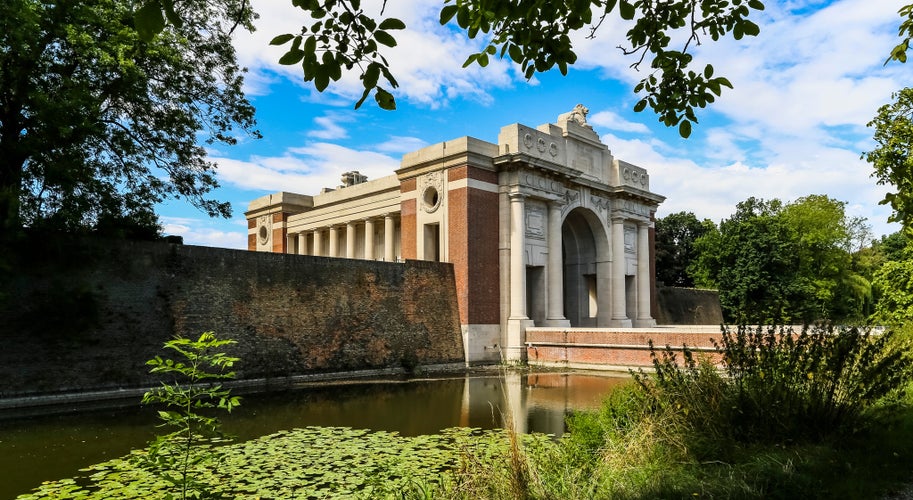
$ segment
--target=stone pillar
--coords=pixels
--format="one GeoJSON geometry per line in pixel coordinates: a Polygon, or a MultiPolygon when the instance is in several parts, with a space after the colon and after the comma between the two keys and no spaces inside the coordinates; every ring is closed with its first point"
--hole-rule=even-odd
{"type": "Polygon", "coordinates": [[[329,231],[329,246],[328,257],[338,257],[338,230],[337,226],[330,226],[329,231]]]}
{"type": "Polygon", "coordinates": [[[637,298],[637,317],[634,323],[634,327],[651,327],[656,325],[655,320],[652,318],[650,310],[651,296],[651,284],[649,238],[649,222],[638,222],[637,243],[636,251],[637,257],[637,274],[636,278],[637,298]]]}
{"type": "Polygon", "coordinates": [[[384,260],[390,262],[395,261],[395,220],[392,215],[388,214],[384,216],[384,260]]]}
{"type": "Polygon", "coordinates": [[[286,253],[291,254],[297,254],[295,246],[297,240],[297,236],[293,233],[289,233],[286,237],[286,253]]]}
{"type": "Polygon", "coordinates": [[[548,220],[547,231],[548,253],[546,283],[547,295],[547,311],[546,322],[547,326],[570,327],[570,322],[565,317],[563,313],[564,300],[562,258],[561,205],[556,201],[551,201],[548,206],[548,220]]]}
{"type": "Polygon", "coordinates": [[[525,332],[526,328],[533,325],[526,312],[526,270],[525,247],[525,201],[526,195],[519,193],[511,193],[510,199],[510,312],[507,324],[507,338],[505,344],[503,356],[505,361],[509,363],[521,363],[526,359],[525,332]]]}
{"type": "Polygon", "coordinates": [[[323,256],[323,237],[322,239],[323,234],[321,229],[316,229],[313,234],[314,235],[313,239],[313,243],[314,247],[313,250],[313,255],[318,256],[323,256]]]}
{"type": "Polygon", "coordinates": [[[365,242],[364,259],[369,260],[375,260],[374,251],[374,238],[375,224],[373,219],[365,219],[365,242]]]}
{"type": "Polygon", "coordinates": [[[303,255],[308,255],[307,242],[307,232],[301,231],[303,232],[298,233],[298,254],[303,255]]]}
{"type": "Polygon", "coordinates": [[[346,224],[346,258],[353,259],[355,258],[356,239],[356,227],[354,222],[351,221],[346,224]]]}
{"type": "Polygon", "coordinates": [[[528,319],[526,312],[526,273],[525,250],[525,195],[513,192],[510,196],[510,308],[510,319],[528,319]]]}
{"type": "Polygon", "coordinates": [[[631,327],[632,324],[626,313],[626,298],[625,275],[626,267],[624,241],[624,219],[620,217],[614,217],[612,220],[612,255],[613,259],[612,266],[612,318],[610,326],[615,327],[631,327]]]}

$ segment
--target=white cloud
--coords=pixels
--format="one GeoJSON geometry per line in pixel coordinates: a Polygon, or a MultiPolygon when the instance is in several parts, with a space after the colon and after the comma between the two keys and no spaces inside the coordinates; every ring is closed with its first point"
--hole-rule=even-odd
{"type": "MultiPolygon", "coordinates": [[[[164,216],[162,220],[165,235],[182,236],[185,244],[236,249],[247,249],[247,240],[245,232],[228,230],[219,226],[225,226],[224,222],[215,221],[210,219],[199,219],[183,217],[170,217],[164,216]]],[[[243,224],[246,228],[246,220],[235,220],[231,225],[243,224]]]]}
{"type": "Polygon", "coordinates": [[[417,137],[391,136],[386,141],[377,145],[373,148],[379,152],[398,154],[403,154],[415,151],[429,145],[426,141],[417,137]]]}
{"type": "Polygon", "coordinates": [[[347,112],[331,111],[320,117],[315,118],[314,122],[322,128],[316,130],[312,130],[307,133],[308,136],[326,140],[334,140],[347,138],[349,135],[347,130],[339,124],[355,121],[351,113],[347,112]]]}
{"type": "Polygon", "coordinates": [[[287,149],[282,156],[270,157],[253,156],[246,161],[228,158],[210,158],[218,164],[218,174],[220,181],[242,189],[270,192],[285,191],[306,194],[316,194],[324,187],[335,187],[339,185],[341,174],[348,171],[356,170],[372,179],[391,175],[399,166],[399,160],[377,152],[358,150],[323,142],[317,142],[306,146],[287,149]]]}
{"type": "MultiPolygon", "coordinates": [[[[383,16],[399,18],[406,23],[407,29],[393,33],[398,43],[394,48],[382,47],[382,53],[389,62],[391,71],[399,85],[399,89],[391,89],[396,97],[434,109],[448,105],[449,101],[458,98],[469,98],[486,104],[492,101],[485,89],[510,86],[518,76],[508,63],[495,59],[485,69],[475,66],[463,69],[462,64],[471,53],[479,50],[481,42],[467,39],[464,33],[440,25],[438,21],[441,4],[440,0],[412,0],[408,2],[384,2],[377,0],[364,0],[361,7],[368,16],[380,16],[381,5],[386,5],[383,16]]],[[[331,83],[330,87],[322,94],[316,92],[311,84],[303,83],[300,65],[282,66],[277,61],[289,49],[289,44],[282,46],[270,46],[269,42],[274,36],[286,33],[297,34],[310,22],[304,11],[294,7],[288,1],[270,0],[253,0],[253,6],[260,16],[256,24],[257,30],[252,34],[238,31],[234,39],[240,63],[249,69],[246,91],[253,95],[268,94],[270,84],[283,77],[301,84],[307,100],[351,104],[361,97],[363,87],[356,71],[344,72],[341,81],[331,83]]],[[[381,86],[388,87],[381,78],[381,86]]]]}
{"type": "Polygon", "coordinates": [[[628,132],[649,133],[649,129],[642,123],[628,121],[616,113],[610,110],[603,110],[589,116],[587,122],[593,125],[617,131],[628,132]]]}

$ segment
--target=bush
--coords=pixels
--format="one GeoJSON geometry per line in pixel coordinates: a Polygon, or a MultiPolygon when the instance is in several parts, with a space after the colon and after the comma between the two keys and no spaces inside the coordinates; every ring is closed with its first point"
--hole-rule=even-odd
{"type": "Polygon", "coordinates": [[[701,451],[700,441],[709,441],[716,447],[721,443],[752,443],[817,442],[827,437],[856,432],[865,426],[874,411],[898,401],[911,377],[911,357],[907,343],[898,341],[892,331],[877,332],[867,329],[818,325],[804,328],[798,334],[785,327],[739,327],[735,332],[724,328],[721,345],[716,348],[722,356],[722,373],[718,372],[708,361],[697,361],[689,351],[685,350],[683,363],[678,363],[675,354],[668,350],[653,355],[656,373],[651,379],[642,374],[636,376],[654,408],[681,410],[683,418],[681,423],[698,442],[694,449],[701,451]]]}

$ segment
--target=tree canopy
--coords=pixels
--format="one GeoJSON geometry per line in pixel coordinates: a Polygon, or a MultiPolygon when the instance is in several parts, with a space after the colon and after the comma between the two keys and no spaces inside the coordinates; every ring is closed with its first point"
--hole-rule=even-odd
{"type": "MultiPolygon", "coordinates": [[[[698,119],[695,110],[715,101],[725,87],[733,87],[727,78],[715,74],[712,64],[694,69],[691,50],[706,38],[715,41],[731,35],[735,39],[759,35],[760,29],[749,17],[752,12],[765,9],[761,0],[672,0],[659,2],[645,0],[443,0],[440,15],[441,25],[454,24],[471,39],[482,39],[482,50],[469,56],[464,65],[487,66],[491,57],[506,58],[519,65],[527,78],[557,67],[563,75],[578,60],[570,34],[581,31],[593,39],[608,16],[617,16],[632,23],[625,34],[627,45],[618,48],[633,59],[631,67],[638,70],[645,62],[649,69],[633,90],[642,97],[633,108],[639,112],[649,106],[666,126],[678,126],[679,134],[687,138],[698,119]]],[[[356,104],[357,109],[373,92],[376,103],[383,109],[395,109],[395,98],[392,92],[398,84],[382,51],[398,44],[393,32],[407,28],[400,19],[383,17],[385,0],[379,14],[364,11],[361,0],[291,0],[292,5],[302,10],[308,20],[299,33],[279,34],[271,44],[290,46],[279,63],[301,66],[304,80],[314,83],[316,90],[323,91],[346,71],[357,71],[365,91],[356,104]]],[[[146,0],[136,20],[143,33],[155,33],[169,21],[181,23],[181,16],[174,7],[185,0],[146,0]]]]}
{"type": "Polygon", "coordinates": [[[655,220],[655,242],[656,278],[667,286],[686,287],[695,287],[695,282],[693,278],[687,271],[696,256],[693,242],[708,232],[717,230],[715,224],[708,219],[700,220],[691,212],[677,212],[655,220]]]}
{"type": "Polygon", "coordinates": [[[211,216],[229,216],[230,205],[205,197],[217,184],[201,142],[233,144],[239,131],[255,135],[254,110],[242,93],[242,72],[237,63],[229,34],[237,27],[252,29],[253,14],[245,0],[183,0],[176,6],[181,22],[160,29],[144,40],[134,26],[136,2],[129,0],[10,0],[0,3],[0,223],[4,228],[48,226],[71,229],[116,224],[124,219],[143,225],[157,225],[153,205],[169,197],[185,198],[211,216]]]}
{"type": "Polygon", "coordinates": [[[695,241],[694,246],[697,255],[688,270],[699,286],[718,288],[724,315],[729,321],[754,323],[785,322],[808,322],[826,319],[836,320],[861,319],[866,315],[871,301],[871,286],[869,281],[854,265],[853,250],[859,247],[858,239],[866,240],[868,233],[864,221],[846,216],[844,203],[822,195],[809,195],[789,204],[776,200],[748,199],[738,204],[735,213],[695,241]]]}

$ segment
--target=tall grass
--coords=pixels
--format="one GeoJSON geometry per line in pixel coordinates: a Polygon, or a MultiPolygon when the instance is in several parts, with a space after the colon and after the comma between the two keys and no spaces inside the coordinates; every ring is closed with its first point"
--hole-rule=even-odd
{"type": "Polygon", "coordinates": [[[634,373],[635,383],[611,393],[598,411],[574,414],[568,421],[569,431],[553,446],[522,446],[521,437],[511,432],[494,448],[484,447],[467,450],[458,480],[431,496],[441,498],[618,499],[711,497],[716,498],[872,498],[873,480],[883,488],[897,474],[908,480],[908,464],[913,464],[913,413],[903,396],[913,373],[909,336],[848,327],[816,326],[796,332],[777,327],[753,328],[741,326],[734,330],[724,330],[715,364],[688,351],[653,350],[654,373],[634,373]]]}

